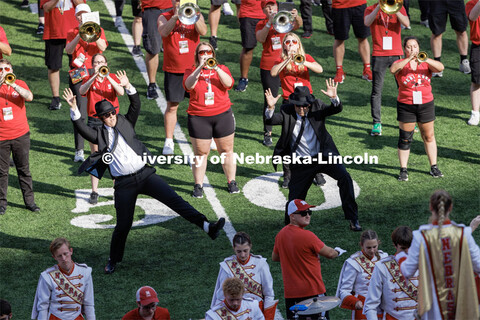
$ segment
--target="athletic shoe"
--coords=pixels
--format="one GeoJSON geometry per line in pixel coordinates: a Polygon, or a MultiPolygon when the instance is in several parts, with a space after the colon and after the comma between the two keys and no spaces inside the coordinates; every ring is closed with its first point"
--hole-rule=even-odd
{"type": "Polygon", "coordinates": [[[245,92],[248,86],[248,79],[244,78],[240,78],[237,87],[236,86],[235,91],[241,92],[245,92]]]}
{"type": "Polygon", "coordinates": [[[223,229],[223,228],[225,224],[225,218],[221,218],[215,223],[209,223],[209,229],[208,234],[212,240],[216,239],[218,236],[221,229],[223,229]]]}
{"type": "Polygon", "coordinates": [[[459,71],[464,73],[465,74],[470,74],[471,72],[470,64],[468,59],[463,59],[460,64],[459,67],[459,71]]]}
{"type": "Polygon", "coordinates": [[[426,20],[422,20],[421,19],[420,24],[427,28],[429,28],[429,20],[427,19],[426,20]]]}
{"type": "Polygon", "coordinates": [[[372,82],[373,78],[372,76],[372,72],[370,68],[371,67],[368,67],[364,68],[363,72],[362,79],[369,81],[367,82],[372,82]]]}
{"type": "Polygon", "coordinates": [[[139,57],[143,56],[143,52],[141,50],[140,46],[134,46],[132,50],[132,55],[136,57],[139,57]]]}
{"type": "Polygon", "coordinates": [[[431,175],[435,178],[443,177],[444,176],[440,170],[438,169],[437,165],[433,165],[432,167],[431,165],[430,175],[431,175]]]}
{"type": "Polygon", "coordinates": [[[382,124],[380,123],[375,123],[373,126],[371,133],[371,136],[381,136],[382,134],[382,124]]]}
{"type": "Polygon", "coordinates": [[[355,219],[356,220],[350,220],[350,230],[358,232],[358,231],[362,231],[362,227],[360,226],[359,221],[355,219]]]}
{"type": "Polygon", "coordinates": [[[20,3],[21,8],[28,8],[29,6],[29,1],[27,0],[23,0],[21,4],[20,3]]]}
{"type": "Polygon", "coordinates": [[[238,188],[235,180],[230,181],[227,185],[228,191],[231,194],[236,194],[240,192],[239,188],[238,188]]]}
{"type": "Polygon", "coordinates": [[[225,16],[233,16],[234,14],[233,10],[232,9],[228,2],[225,2],[222,6],[222,11],[225,16]]]}
{"type": "Polygon", "coordinates": [[[336,74],[334,78],[334,82],[341,84],[342,84],[345,78],[345,73],[344,75],[343,69],[337,69],[337,70],[336,74]]]}
{"type": "Polygon", "coordinates": [[[264,133],[263,145],[264,145],[268,147],[272,146],[273,144],[272,140],[271,135],[266,133],[265,135],[264,133]]]}
{"type": "Polygon", "coordinates": [[[477,110],[477,112],[473,112],[472,110],[471,115],[471,116],[467,123],[469,125],[476,126],[474,125],[479,125],[480,115],[480,114],[477,110]]]}
{"type": "Polygon", "coordinates": [[[44,33],[44,24],[42,24],[40,23],[37,28],[36,33],[37,34],[39,35],[44,33]]]}
{"type": "Polygon", "coordinates": [[[325,185],[326,183],[326,181],[322,173],[317,173],[314,178],[313,180],[313,184],[317,185],[315,186],[320,186],[320,187],[325,185]]]}
{"type": "Polygon", "coordinates": [[[90,204],[94,205],[98,203],[98,199],[99,195],[97,192],[91,192],[90,196],[89,201],[90,204]]]}
{"type": "Polygon", "coordinates": [[[115,270],[116,264],[109,259],[107,264],[104,269],[104,273],[107,274],[112,274],[115,270]]]}
{"type": "Polygon", "coordinates": [[[119,28],[122,24],[123,20],[121,16],[117,16],[115,19],[114,27],[115,26],[117,28],[119,28]]]}
{"type": "Polygon", "coordinates": [[[436,77],[441,78],[443,77],[443,71],[436,73],[432,73],[432,77],[436,77]]]}
{"type": "Polygon", "coordinates": [[[52,99],[51,103],[49,107],[49,110],[59,110],[61,109],[61,105],[60,98],[58,97],[52,97],[52,99]]]}
{"type": "Polygon", "coordinates": [[[165,143],[162,152],[163,155],[173,155],[174,153],[174,145],[173,141],[165,141],[165,143]]]}
{"type": "Polygon", "coordinates": [[[82,149],[75,151],[74,162],[83,162],[85,160],[84,157],[84,150],[82,149]]]}
{"type": "Polygon", "coordinates": [[[194,187],[192,194],[192,197],[197,198],[203,198],[203,187],[199,184],[195,184],[194,187]]]}
{"type": "Polygon", "coordinates": [[[218,49],[217,42],[217,37],[215,36],[211,36],[209,40],[209,42],[216,51],[218,49]]]}
{"type": "Polygon", "coordinates": [[[212,138],[210,146],[210,150],[217,151],[217,146],[215,140],[212,138]]]}
{"type": "Polygon", "coordinates": [[[157,88],[156,84],[150,84],[148,85],[147,94],[147,99],[152,100],[157,99],[159,97],[156,88],[157,90],[157,88]]]}
{"type": "Polygon", "coordinates": [[[307,39],[311,38],[312,34],[312,32],[310,31],[306,31],[302,34],[302,38],[307,39]]]}
{"type": "Polygon", "coordinates": [[[402,30],[407,29],[407,30],[411,30],[411,27],[409,26],[407,27],[402,24],[401,27],[402,30]]]}
{"type": "Polygon", "coordinates": [[[400,171],[399,178],[398,176],[398,181],[408,181],[408,173],[407,168],[401,168],[400,171]]]}

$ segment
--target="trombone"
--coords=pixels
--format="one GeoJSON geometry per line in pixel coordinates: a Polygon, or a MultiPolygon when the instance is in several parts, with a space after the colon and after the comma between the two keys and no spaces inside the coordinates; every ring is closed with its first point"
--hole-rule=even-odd
{"type": "Polygon", "coordinates": [[[301,54],[296,54],[295,56],[294,54],[293,61],[295,65],[303,65],[305,61],[305,56],[301,54]]]}
{"type": "Polygon", "coordinates": [[[101,30],[100,25],[92,21],[89,21],[85,23],[79,28],[79,34],[82,40],[83,40],[88,43],[93,42],[94,42],[100,38],[101,34],[101,30]]]}
{"type": "Polygon", "coordinates": [[[200,16],[200,9],[198,5],[192,2],[188,2],[181,5],[178,10],[178,17],[181,23],[185,25],[190,25],[194,24],[199,20],[200,16]]]}
{"type": "Polygon", "coordinates": [[[16,78],[15,74],[11,73],[7,73],[5,76],[4,80],[6,84],[11,85],[15,84],[16,78]]]}
{"type": "Polygon", "coordinates": [[[403,4],[403,0],[380,0],[380,9],[387,14],[396,14],[402,8],[403,4]]]}
{"type": "Polygon", "coordinates": [[[214,58],[209,58],[208,60],[207,58],[205,65],[207,69],[214,69],[218,64],[217,60],[214,58]]]}
{"type": "Polygon", "coordinates": [[[418,53],[417,57],[417,61],[421,63],[426,61],[428,58],[428,56],[426,52],[424,51],[422,51],[418,53]]]}
{"type": "Polygon", "coordinates": [[[107,66],[103,66],[99,68],[99,74],[103,76],[104,77],[108,75],[109,73],[109,68],[107,66]]]}

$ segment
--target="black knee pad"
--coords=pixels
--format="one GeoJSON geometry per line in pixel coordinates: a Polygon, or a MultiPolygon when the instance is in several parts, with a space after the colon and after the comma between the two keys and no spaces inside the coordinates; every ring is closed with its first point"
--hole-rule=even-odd
{"type": "Polygon", "coordinates": [[[401,129],[399,129],[399,133],[398,148],[401,150],[409,150],[411,146],[412,140],[413,142],[413,137],[414,131],[405,131],[401,129]]]}

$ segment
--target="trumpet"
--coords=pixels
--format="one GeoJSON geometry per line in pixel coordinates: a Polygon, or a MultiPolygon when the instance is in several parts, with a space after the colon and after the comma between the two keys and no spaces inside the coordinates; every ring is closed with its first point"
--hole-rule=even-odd
{"type": "Polygon", "coordinates": [[[418,53],[417,58],[418,62],[423,63],[421,62],[425,62],[428,58],[428,56],[426,52],[424,51],[422,51],[418,53]]]}
{"type": "Polygon", "coordinates": [[[15,74],[11,73],[7,73],[5,76],[4,80],[6,84],[11,85],[15,84],[16,78],[15,74]]]}
{"type": "Polygon", "coordinates": [[[387,14],[394,14],[398,12],[402,8],[403,4],[403,0],[380,0],[380,9],[387,14]]]}
{"type": "Polygon", "coordinates": [[[208,69],[214,69],[218,64],[217,60],[214,58],[211,58],[207,59],[205,64],[208,69]]]}
{"type": "Polygon", "coordinates": [[[293,62],[297,65],[303,65],[303,64],[305,60],[305,56],[304,56],[301,54],[295,54],[293,58],[293,62]]]}
{"type": "Polygon", "coordinates": [[[88,43],[93,42],[94,42],[100,38],[101,34],[101,30],[100,25],[92,21],[89,21],[81,25],[79,29],[79,34],[82,40],[83,40],[88,43]]]}
{"type": "Polygon", "coordinates": [[[178,17],[181,23],[185,25],[190,25],[194,24],[199,20],[200,16],[200,10],[199,6],[192,2],[188,2],[183,4],[179,7],[178,13],[178,17]]]}
{"type": "Polygon", "coordinates": [[[99,68],[99,74],[105,77],[109,74],[109,68],[107,66],[103,66],[99,68]]]}
{"type": "Polygon", "coordinates": [[[294,21],[293,16],[290,12],[286,11],[279,11],[274,17],[274,23],[273,25],[275,30],[279,33],[287,33],[293,30],[294,25],[294,21]]]}

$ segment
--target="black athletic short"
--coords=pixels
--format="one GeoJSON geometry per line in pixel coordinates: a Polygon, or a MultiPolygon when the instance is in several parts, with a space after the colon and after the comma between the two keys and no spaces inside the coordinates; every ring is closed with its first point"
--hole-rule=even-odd
{"type": "Polygon", "coordinates": [[[235,132],[235,119],[231,108],[223,113],[213,116],[198,116],[188,115],[188,129],[190,137],[198,139],[203,139],[220,138],[228,136],[235,132]]]}
{"type": "Polygon", "coordinates": [[[364,13],[366,8],[366,4],[349,8],[338,9],[332,8],[332,12],[334,24],[334,35],[336,40],[346,40],[349,38],[349,34],[350,26],[354,27],[353,28],[354,32],[356,38],[366,38],[370,36],[370,28],[365,26],[364,21],[364,13]]]}
{"type": "Polygon", "coordinates": [[[470,51],[470,59],[471,75],[471,79],[472,83],[479,84],[480,84],[480,45],[476,45],[472,43],[470,51]]]}
{"type": "Polygon", "coordinates": [[[229,0],[210,0],[211,4],[211,5],[216,6],[220,6],[227,2],[229,0]]]}
{"type": "Polygon", "coordinates": [[[53,39],[49,40],[45,40],[45,64],[49,70],[57,70],[61,69],[62,65],[62,61],[65,45],[66,47],[66,39],[53,39]]]}
{"type": "Polygon", "coordinates": [[[429,14],[428,18],[429,24],[431,30],[434,35],[439,35],[445,32],[446,28],[447,18],[448,15],[450,18],[450,23],[453,30],[460,32],[466,31],[468,20],[466,14],[465,8],[465,4],[463,0],[436,0],[429,2],[429,14]]]}
{"type": "Polygon", "coordinates": [[[246,17],[246,18],[239,18],[240,24],[242,47],[248,50],[251,49],[255,48],[255,47],[257,43],[255,30],[257,24],[263,19],[257,19],[251,18],[246,17]]]}
{"type": "Polygon", "coordinates": [[[157,21],[160,14],[166,11],[156,8],[148,8],[143,11],[142,18],[143,32],[142,36],[143,40],[143,46],[148,53],[152,55],[156,55],[160,52],[162,45],[162,39],[159,32],[158,33],[157,21]]]}
{"type": "Polygon", "coordinates": [[[397,101],[397,121],[408,123],[418,122],[423,123],[427,123],[432,121],[436,119],[435,114],[435,109],[434,100],[427,103],[418,105],[413,104],[413,105],[401,103],[397,101]]]}
{"type": "Polygon", "coordinates": [[[135,17],[142,17],[142,14],[140,4],[140,0],[131,0],[132,11],[132,15],[135,17]]]}
{"type": "Polygon", "coordinates": [[[185,99],[183,98],[189,98],[189,94],[185,90],[183,86],[183,79],[184,73],[176,73],[164,72],[164,88],[167,102],[174,102],[179,103],[185,99]]]}

